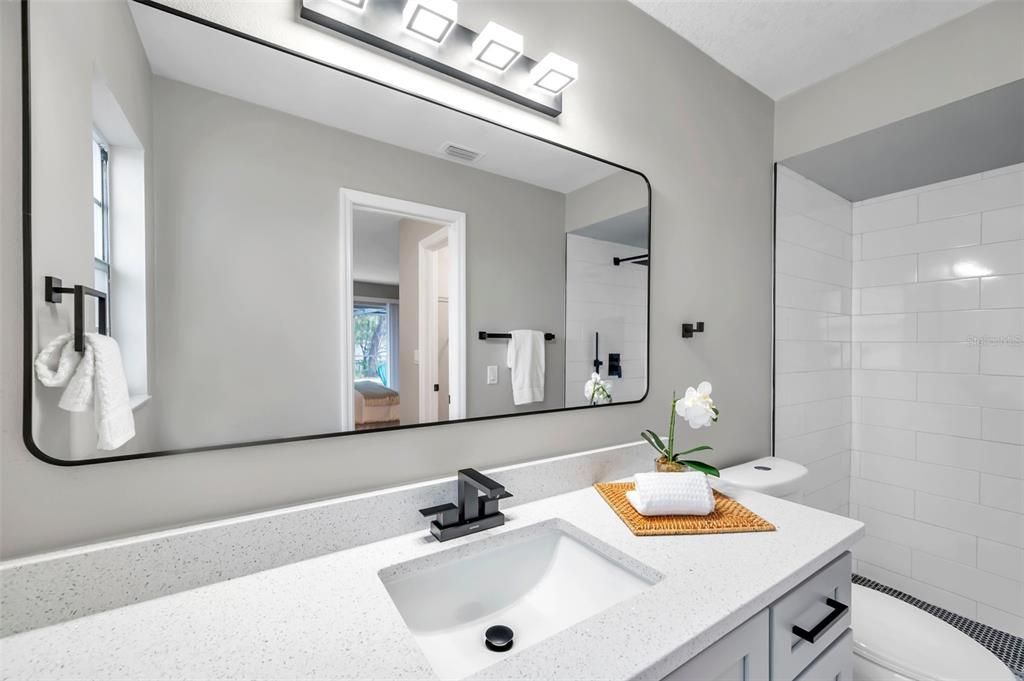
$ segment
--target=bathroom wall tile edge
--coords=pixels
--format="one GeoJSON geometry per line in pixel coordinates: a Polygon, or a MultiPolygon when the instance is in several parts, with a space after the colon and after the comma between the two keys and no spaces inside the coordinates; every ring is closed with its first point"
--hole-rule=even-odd
{"type": "MultiPolygon", "coordinates": [[[[455,496],[455,473],[450,477],[321,501],[23,558],[0,562],[0,610],[5,614],[0,622],[1,637],[293,563],[427,528],[417,509],[449,501],[455,496]]],[[[499,480],[515,495],[504,504],[507,508],[586,487],[598,481],[627,477],[651,466],[647,444],[640,441],[487,470],[487,474],[499,480]]]]}

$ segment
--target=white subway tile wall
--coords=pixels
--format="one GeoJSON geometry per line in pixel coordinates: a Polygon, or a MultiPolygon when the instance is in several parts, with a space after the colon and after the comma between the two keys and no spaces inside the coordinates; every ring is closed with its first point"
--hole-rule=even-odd
{"type": "Polygon", "coordinates": [[[852,226],[862,244],[852,243],[852,405],[851,514],[867,524],[867,539],[854,550],[860,574],[1012,634],[1024,635],[1024,164],[853,204],[852,226]]]}
{"type": "Polygon", "coordinates": [[[1024,635],[1024,164],[851,204],[786,168],[779,167],[776,230],[776,455],[800,462],[810,468],[804,503],[861,519],[867,526],[867,537],[855,550],[858,573],[1009,633],[1024,635]]]}
{"type": "MultiPolygon", "coordinates": [[[[851,315],[853,302],[851,293],[853,277],[892,279],[899,274],[880,270],[855,274],[852,265],[854,219],[850,203],[785,167],[779,166],[776,205],[776,320],[775,439],[776,455],[807,465],[809,472],[805,487],[805,504],[847,515],[850,493],[852,392],[851,315]]],[[[911,215],[905,207],[894,206],[875,217],[892,226],[909,224],[916,220],[916,204],[911,215]]]]}
{"type": "Polygon", "coordinates": [[[611,378],[613,400],[620,402],[640,399],[646,393],[647,347],[647,267],[629,263],[614,266],[613,257],[630,257],[646,253],[644,249],[577,235],[570,233],[567,238],[566,329],[565,399],[567,407],[586,405],[584,387],[594,370],[595,346],[595,332],[600,332],[601,376],[608,380],[608,353],[619,353],[623,376],[611,378]]]}

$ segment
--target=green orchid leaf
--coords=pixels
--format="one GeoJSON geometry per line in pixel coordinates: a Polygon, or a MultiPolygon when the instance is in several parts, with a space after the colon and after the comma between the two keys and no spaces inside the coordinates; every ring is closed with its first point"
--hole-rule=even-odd
{"type": "Polygon", "coordinates": [[[721,477],[718,469],[710,465],[703,462],[692,460],[681,460],[679,462],[694,470],[716,477],[721,477]]]}
{"type": "Polygon", "coordinates": [[[664,455],[666,451],[665,447],[661,440],[653,431],[648,430],[641,432],[641,435],[644,439],[647,442],[661,454],[664,455]]]}
{"type": "Polygon", "coordinates": [[[700,445],[684,451],[676,453],[676,456],[684,456],[695,452],[704,451],[711,451],[714,449],[710,446],[706,445],[700,445]]]}
{"type": "Polygon", "coordinates": [[[647,430],[643,432],[646,433],[656,443],[656,447],[661,451],[665,451],[666,447],[663,441],[657,433],[652,430],[647,430]]]}
{"type": "Polygon", "coordinates": [[[668,446],[666,450],[667,455],[671,459],[673,455],[675,440],[676,418],[676,405],[678,400],[674,391],[670,409],[670,417],[668,437],[668,446]]]}

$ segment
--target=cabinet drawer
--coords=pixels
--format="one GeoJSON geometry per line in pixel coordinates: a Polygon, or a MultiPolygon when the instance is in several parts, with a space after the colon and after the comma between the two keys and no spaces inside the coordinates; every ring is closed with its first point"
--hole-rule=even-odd
{"type": "Polygon", "coordinates": [[[853,647],[853,641],[852,630],[847,630],[823,653],[816,659],[798,676],[796,681],[852,681],[853,647]]]}
{"type": "Polygon", "coordinates": [[[851,617],[850,610],[852,561],[850,553],[845,553],[771,606],[771,664],[773,681],[793,681],[821,654],[850,627],[851,617]]]}
{"type": "Polygon", "coordinates": [[[666,677],[661,681],[768,681],[769,677],[769,616],[767,611],[763,610],[745,623],[738,627],[666,677]]]}

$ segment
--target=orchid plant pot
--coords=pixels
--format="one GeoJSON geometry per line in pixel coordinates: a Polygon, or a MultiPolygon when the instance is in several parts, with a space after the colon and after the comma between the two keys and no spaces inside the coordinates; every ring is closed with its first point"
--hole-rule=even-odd
{"type": "Polygon", "coordinates": [[[684,472],[690,470],[686,465],[681,463],[667,460],[664,456],[655,460],[655,471],[661,473],[684,472]]]}
{"type": "Polygon", "coordinates": [[[709,445],[700,445],[676,452],[676,417],[680,416],[694,429],[706,428],[719,419],[719,411],[711,397],[712,385],[704,380],[697,388],[688,387],[683,398],[678,398],[673,394],[670,411],[670,417],[667,441],[663,440],[654,430],[645,430],[640,434],[660,455],[655,461],[655,472],[678,472],[695,471],[717,477],[719,473],[718,469],[702,461],[684,458],[694,453],[713,450],[709,445]]]}

